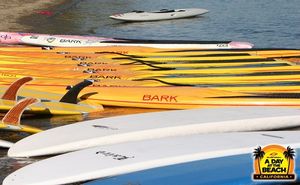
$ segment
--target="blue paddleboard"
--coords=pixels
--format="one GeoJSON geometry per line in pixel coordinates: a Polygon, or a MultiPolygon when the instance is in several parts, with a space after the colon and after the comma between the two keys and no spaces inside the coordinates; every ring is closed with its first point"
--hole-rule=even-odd
{"type": "MultiPolygon", "coordinates": [[[[85,185],[216,185],[220,184],[225,185],[249,185],[264,184],[262,185],[271,184],[286,184],[286,182],[254,181],[252,179],[252,175],[254,171],[253,166],[253,159],[252,154],[243,154],[237,155],[209,159],[162,167],[130,173],[113,177],[99,179],[92,181],[86,182],[85,185]]],[[[300,175],[300,157],[295,157],[295,173],[300,175]]],[[[296,154],[300,154],[300,149],[296,149],[296,154]]]]}

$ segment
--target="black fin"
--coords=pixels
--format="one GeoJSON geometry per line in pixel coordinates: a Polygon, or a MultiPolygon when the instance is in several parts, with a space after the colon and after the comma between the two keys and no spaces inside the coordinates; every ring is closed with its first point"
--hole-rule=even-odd
{"type": "Polygon", "coordinates": [[[94,83],[93,82],[92,80],[85,80],[77,84],[71,88],[69,90],[61,99],[60,102],[76,104],[78,103],[77,99],[78,95],[79,94],[81,90],[90,85],[94,83]]]}

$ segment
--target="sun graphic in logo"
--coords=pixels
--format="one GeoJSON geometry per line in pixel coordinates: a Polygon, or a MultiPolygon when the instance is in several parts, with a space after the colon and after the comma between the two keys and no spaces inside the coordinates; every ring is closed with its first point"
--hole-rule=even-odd
{"type": "Polygon", "coordinates": [[[280,145],[269,145],[262,148],[259,145],[258,147],[254,149],[253,155],[254,159],[254,169],[253,180],[295,180],[294,165],[295,151],[289,146],[286,148],[280,145]]]}

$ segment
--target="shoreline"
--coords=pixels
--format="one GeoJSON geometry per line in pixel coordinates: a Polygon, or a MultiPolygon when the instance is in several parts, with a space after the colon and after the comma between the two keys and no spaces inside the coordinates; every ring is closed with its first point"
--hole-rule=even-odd
{"type": "Polygon", "coordinates": [[[2,18],[2,22],[0,26],[0,31],[7,32],[24,32],[32,30],[31,26],[27,24],[23,24],[22,18],[30,16],[35,16],[35,15],[39,16],[48,17],[46,16],[37,14],[36,12],[45,10],[47,11],[55,9],[55,7],[59,6],[59,5],[67,3],[72,0],[58,0],[54,1],[46,0],[25,0],[21,2],[17,0],[12,0],[7,3],[7,1],[1,0],[0,1],[0,6],[2,10],[1,9],[0,15],[2,18]]]}

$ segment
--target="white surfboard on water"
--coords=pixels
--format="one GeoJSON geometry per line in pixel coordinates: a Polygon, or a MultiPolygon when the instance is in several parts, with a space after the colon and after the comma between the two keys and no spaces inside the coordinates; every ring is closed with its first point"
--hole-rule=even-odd
{"type": "Polygon", "coordinates": [[[32,36],[22,36],[21,41],[25,44],[36,45],[40,46],[67,47],[92,47],[115,46],[137,46],[157,48],[168,48],[175,49],[173,48],[192,49],[219,49],[248,48],[248,49],[254,46],[250,43],[246,42],[224,41],[197,41],[175,40],[152,40],[130,39],[122,39],[117,38],[109,40],[105,39],[102,40],[73,38],[58,36],[45,36],[41,35],[37,36],[36,35],[32,36]]]}
{"type": "Polygon", "coordinates": [[[300,125],[300,109],[273,107],[229,107],[227,108],[214,108],[168,111],[152,113],[147,113],[99,119],[87,121],[50,129],[27,137],[19,141],[10,148],[8,152],[8,156],[13,157],[26,157],[62,153],[102,145],[107,145],[125,142],[142,140],[160,138],[171,136],[178,136],[205,133],[266,130],[295,127],[300,125]]]}
{"type": "Polygon", "coordinates": [[[0,140],[0,148],[10,148],[13,144],[13,143],[8,141],[2,140],[0,140]]]}
{"type": "Polygon", "coordinates": [[[153,21],[166,20],[184,18],[193,17],[207,13],[209,11],[205,9],[195,8],[189,8],[187,9],[175,9],[171,10],[167,9],[163,9],[158,11],[144,12],[146,11],[135,11],[127,13],[115,14],[110,16],[110,18],[118,20],[127,21],[137,22],[142,21],[153,21]]]}
{"type": "Polygon", "coordinates": [[[251,154],[256,147],[271,144],[280,144],[286,147],[289,146],[295,149],[300,147],[300,131],[274,131],[272,132],[254,132],[211,134],[207,134],[179,137],[172,137],[160,139],[143,141],[131,142],[107,146],[96,147],[64,154],[34,163],[24,167],[14,172],[4,179],[3,185],[36,185],[63,184],[84,181],[94,179],[114,176],[153,168],[182,163],[202,160],[219,157],[250,153],[251,154]]]}

